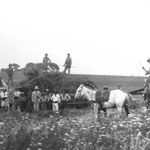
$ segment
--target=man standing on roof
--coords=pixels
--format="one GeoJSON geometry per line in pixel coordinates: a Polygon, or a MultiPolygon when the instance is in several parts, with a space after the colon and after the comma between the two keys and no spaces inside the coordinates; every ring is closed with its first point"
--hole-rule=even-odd
{"type": "Polygon", "coordinates": [[[8,85],[9,89],[11,86],[13,89],[13,69],[11,64],[9,64],[9,68],[7,69],[8,79],[8,85]]]}
{"type": "Polygon", "coordinates": [[[50,70],[51,72],[51,69],[49,65],[50,63],[51,65],[51,61],[50,58],[49,58],[47,53],[46,53],[44,58],[43,59],[44,69],[45,71],[50,70]]]}
{"type": "Polygon", "coordinates": [[[70,56],[70,52],[69,54],[68,52],[67,57],[64,64],[65,67],[63,73],[67,73],[66,72],[68,69],[68,74],[70,74],[71,64],[72,66],[72,60],[70,56]]]}

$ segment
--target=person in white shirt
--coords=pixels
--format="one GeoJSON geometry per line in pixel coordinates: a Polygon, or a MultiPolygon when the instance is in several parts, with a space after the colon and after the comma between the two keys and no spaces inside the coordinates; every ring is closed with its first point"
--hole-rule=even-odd
{"type": "Polygon", "coordinates": [[[2,111],[4,111],[8,110],[9,106],[8,97],[8,93],[6,88],[5,88],[1,90],[0,95],[1,103],[1,107],[2,111]]]}
{"type": "Polygon", "coordinates": [[[60,96],[56,90],[54,90],[54,92],[51,98],[52,102],[53,102],[52,107],[53,111],[57,113],[59,112],[59,105],[58,105],[60,102],[60,96]]]}

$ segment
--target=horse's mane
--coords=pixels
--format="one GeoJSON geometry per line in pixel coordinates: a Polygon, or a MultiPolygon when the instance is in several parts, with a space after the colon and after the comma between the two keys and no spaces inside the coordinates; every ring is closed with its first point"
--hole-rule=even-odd
{"type": "Polygon", "coordinates": [[[92,85],[87,83],[82,84],[85,85],[87,87],[92,88],[90,89],[94,89],[96,88],[92,85]]]}

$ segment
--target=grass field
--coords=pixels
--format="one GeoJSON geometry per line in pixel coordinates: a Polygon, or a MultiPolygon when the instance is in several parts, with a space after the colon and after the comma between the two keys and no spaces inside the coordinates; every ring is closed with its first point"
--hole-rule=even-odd
{"type": "MultiPolygon", "coordinates": [[[[150,116],[149,111],[145,110],[145,107],[142,106],[142,100],[137,100],[139,101],[134,101],[130,110],[131,114],[127,117],[118,118],[115,111],[111,113],[109,117],[105,119],[102,114],[97,118],[95,118],[92,108],[80,109],[66,109],[61,116],[50,111],[42,111],[35,113],[24,113],[12,112],[0,113],[0,150],[150,150],[150,116]]],[[[111,89],[115,89],[118,83],[122,84],[122,89],[126,91],[130,91],[138,89],[143,87],[144,81],[144,77],[118,76],[84,75],[73,75],[71,76],[84,77],[88,78],[96,84],[99,89],[106,85],[111,89]]],[[[16,83],[17,83],[24,79],[22,72],[17,72],[19,73],[15,73],[14,79],[16,83]]],[[[6,74],[2,74],[4,80],[7,81],[7,77],[6,74]]]]}
{"type": "MultiPolygon", "coordinates": [[[[96,75],[80,74],[72,74],[72,77],[76,76],[77,77],[85,77],[91,80],[96,84],[98,88],[102,88],[106,85],[111,89],[116,89],[119,82],[121,85],[122,90],[127,91],[131,91],[142,88],[144,84],[144,79],[147,77],[131,76],[119,76],[103,75],[96,75]]],[[[15,72],[14,77],[14,79],[15,83],[19,83],[21,80],[25,79],[25,75],[24,77],[23,72],[15,72]]],[[[7,74],[3,72],[1,74],[5,82],[6,81],[7,83],[7,74]]]]}
{"type": "Polygon", "coordinates": [[[81,76],[86,77],[93,81],[99,88],[103,88],[106,84],[111,89],[116,89],[119,82],[121,84],[121,88],[126,91],[130,91],[142,88],[144,84],[144,81],[145,77],[131,76],[119,76],[103,75],[88,75],[84,74],[86,75],[74,75],[77,76],[81,76]]]}

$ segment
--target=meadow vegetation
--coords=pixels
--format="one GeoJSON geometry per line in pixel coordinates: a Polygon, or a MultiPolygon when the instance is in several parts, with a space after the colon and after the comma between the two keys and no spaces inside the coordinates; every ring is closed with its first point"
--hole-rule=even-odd
{"type": "Polygon", "coordinates": [[[56,114],[50,111],[46,111],[37,113],[28,113],[8,112],[0,114],[0,149],[5,150],[150,150],[150,116],[149,112],[140,108],[144,108],[143,102],[137,100],[136,103],[132,102],[131,110],[131,114],[127,117],[123,116],[121,119],[117,116],[115,110],[108,118],[104,118],[102,114],[96,119],[91,108],[81,109],[66,109],[62,115],[56,114]]]}
{"type": "MultiPolygon", "coordinates": [[[[111,114],[108,118],[104,118],[102,113],[97,119],[94,115],[93,109],[88,107],[83,109],[65,109],[62,115],[56,114],[51,111],[41,111],[37,113],[15,112],[6,112],[0,113],[0,150],[150,150],[150,113],[145,108],[145,103],[141,100],[136,100],[131,103],[130,110],[131,114],[127,117],[118,118],[115,111],[111,113],[111,114]]],[[[25,77],[21,78],[21,72],[14,75],[18,85],[26,88],[29,86],[41,85],[40,88],[49,88],[55,87],[60,89],[66,87],[71,92],[75,92],[75,90],[81,83],[86,82],[94,83],[96,87],[101,88],[105,85],[109,86],[112,89],[116,88],[117,83],[121,83],[122,87],[125,91],[129,91],[137,89],[142,87],[144,83],[144,77],[131,77],[109,76],[76,75],[69,75],[65,76],[62,74],[51,74],[44,76],[45,80],[43,81],[43,76],[39,76],[34,79],[28,81],[24,78],[25,77]],[[42,87],[42,84],[46,86],[42,87]],[[23,79],[21,83],[21,79],[23,79]]]]}

